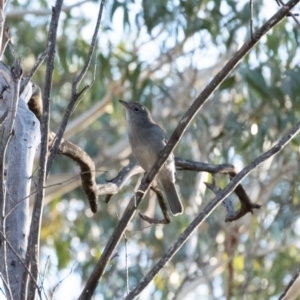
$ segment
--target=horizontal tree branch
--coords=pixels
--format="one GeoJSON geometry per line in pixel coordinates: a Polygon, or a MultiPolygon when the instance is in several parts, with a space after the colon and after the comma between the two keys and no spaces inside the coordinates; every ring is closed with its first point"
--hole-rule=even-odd
{"type": "MultiPolygon", "coordinates": [[[[112,195],[117,194],[121,190],[124,185],[125,181],[129,178],[144,171],[140,166],[134,163],[131,163],[120,171],[116,177],[110,180],[106,184],[97,184],[98,190],[98,195],[107,194],[104,202],[108,203],[112,195]]],[[[232,179],[237,173],[233,165],[229,164],[224,164],[216,165],[200,162],[196,162],[191,160],[187,160],[182,158],[176,157],[175,159],[176,169],[180,171],[186,170],[184,171],[208,172],[212,174],[228,174],[232,179]]],[[[241,208],[237,212],[233,212],[231,208],[226,201],[226,206],[227,212],[226,221],[233,221],[238,219],[254,209],[260,208],[261,206],[252,202],[248,196],[242,185],[240,183],[234,191],[238,197],[241,204],[241,208]]],[[[211,185],[207,183],[208,188],[215,192],[217,187],[211,185]]]]}

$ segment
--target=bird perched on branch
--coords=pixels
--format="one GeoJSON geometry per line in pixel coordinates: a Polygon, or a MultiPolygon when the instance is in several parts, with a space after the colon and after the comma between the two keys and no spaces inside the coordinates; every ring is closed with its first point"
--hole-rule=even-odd
{"type": "MultiPolygon", "coordinates": [[[[119,100],[126,110],[126,115],[129,140],[132,150],[134,156],[143,169],[148,173],[158,158],[159,153],[163,150],[167,142],[166,136],[161,128],[154,122],[148,109],[144,106],[136,102],[126,102],[122,100],[119,100]]],[[[175,215],[181,214],[183,210],[181,202],[175,186],[175,163],[173,154],[171,154],[158,174],[157,179],[162,186],[172,212],[175,215]]]]}

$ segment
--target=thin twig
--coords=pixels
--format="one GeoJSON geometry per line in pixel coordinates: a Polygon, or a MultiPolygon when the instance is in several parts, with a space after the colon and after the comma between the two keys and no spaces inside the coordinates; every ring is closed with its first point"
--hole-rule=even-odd
{"type": "MultiPolygon", "coordinates": [[[[38,274],[39,250],[39,241],[41,221],[44,197],[44,190],[46,175],[46,169],[48,153],[48,139],[49,127],[50,99],[52,84],[52,77],[54,66],[55,51],[58,22],[62,6],[63,0],[57,0],[55,5],[52,9],[52,16],[49,29],[47,44],[48,54],[46,70],[43,104],[43,112],[41,126],[41,150],[40,155],[37,188],[37,193],[35,198],[33,210],[27,249],[25,259],[26,266],[31,265],[32,274],[34,279],[37,280],[38,274]]],[[[26,290],[28,290],[28,295],[30,299],[35,299],[35,287],[29,278],[28,289],[26,289],[28,275],[24,273],[21,290],[21,297],[25,299],[27,297],[26,290]]]]}
{"type": "MultiPolygon", "coordinates": [[[[145,192],[143,193],[138,193],[136,197],[136,204],[139,205],[148,189],[165,162],[179,142],[188,126],[207,100],[210,95],[214,92],[240,61],[268,31],[281,21],[288,13],[300,0],[291,0],[283,7],[258,30],[256,32],[253,40],[250,40],[245,43],[226,64],[222,69],[205,88],[182,117],[167,144],[156,162],[141,184],[138,190],[145,192]]],[[[137,208],[135,205],[135,197],[133,197],[129,203],[120,221],[111,236],[100,258],[86,284],[79,298],[81,300],[91,299],[99,280],[103,275],[111,256],[119,242],[122,235],[128,224],[132,218],[137,208]]],[[[232,185],[238,180],[234,177],[230,184],[232,185]]]]}
{"type": "Polygon", "coordinates": [[[48,300],[45,290],[44,286],[45,274],[50,260],[50,256],[48,254],[47,259],[45,265],[43,274],[39,277],[41,277],[40,279],[41,283],[40,288],[43,290],[45,298],[47,299],[45,300],[48,300]]]}
{"type": "Polygon", "coordinates": [[[188,239],[191,235],[208,217],[212,212],[225,198],[229,196],[240,182],[251,172],[258,166],[271,157],[275,155],[281,151],[292,139],[300,130],[300,121],[295,126],[276,143],[272,148],[261,155],[252,162],[233,178],[231,182],[221,191],[217,194],[215,198],[204,208],[179,237],[169,248],[166,252],[158,262],[151,270],[140,282],[129,294],[124,300],[131,300],[136,298],[141,292],[145,288],[164,266],[165,266],[188,239]]]}
{"type": "Polygon", "coordinates": [[[250,32],[251,40],[253,40],[253,0],[251,0],[249,1],[250,11],[250,32]]]}
{"type": "MultiPolygon", "coordinates": [[[[7,299],[8,299],[2,288],[0,288],[0,290],[4,296],[6,300],[7,299]]],[[[1,275],[1,274],[0,273],[0,275],[1,275]]]]}
{"type": "MultiPolygon", "coordinates": [[[[60,144],[68,122],[70,116],[73,111],[74,106],[76,102],[81,94],[81,92],[78,92],[78,87],[80,83],[84,77],[89,67],[92,57],[96,44],[98,32],[100,27],[105,0],[101,0],[97,21],[89,50],[84,67],[78,76],[73,80],[72,87],[72,94],[60,127],[57,133],[55,141],[48,160],[47,167],[47,176],[49,173],[55,157],[59,149],[60,144]]],[[[83,92],[85,89],[83,87],[83,92]]]]}
{"type": "Polygon", "coordinates": [[[30,276],[34,283],[36,288],[39,289],[39,287],[37,283],[37,282],[28,268],[25,264],[23,260],[20,256],[15,250],[8,240],[7,239],[5,235],[1,230],[0,233],[2,237],[5,241],[9,247],[18,259],[22,265],[23,265],[26,270],[27,274],[30,276]]]}
{"type": "Polygon", "coordinates": [[[24,80],[25,80],[25,84],[27,84],[31,79],[39,67],[43,62],[46,57],[47,57],[48,53],[49,48],[48,50],[48,48],[40,55],[35,63],[35,64],[30,71],[27,76],[24,80]]]}
{"type": "Polygon", "coordinates": [[[72,266],[70,271],[64,278],[59,281],[53,289],[52,294],[51,300],[52,299],[54,299],[54,295],[56,290],[62,282],[68,278],[73,272],[74,267],[76,266],[77,262],[75,262],[72,266]]]}
{"type": "Polygon", "coordinates": [[[3,33],[3,37],[1,38],[3,38],[1,47],[0,52],[0,60],[2,60],[6,49],[10,42],[11,41],[9,29],[10,28],[6,27],[3,33]]]}
{"type": "MultiPolygon", "coordinates": [[[[297,15],[291,12],[290,11],[287,15],[287,16],[291,16],[299,27],[300,27],[300,23],[296,16],[298,15],[297,13],[297,15]]],[[[282,6],[286,5],[281,1],[283,0],[275,0],[280,8],[282,6]]]]}
{"type": "MultiPolygon", "coordinates": [[[[124,231],[123,237],[124,236],[125,252],[125,269],[126,285],[126,290],[128,296],[129,293],[129,284],[128,267],[128,259],[127,244],[128,240],[126,235],[124,231]]],[[[118,220],[120,220],[118,213],[117,215],[116,213],[118,220]]]]}
{"type": "Polygon", "coordinates": [[[126,236],[124,232],[124,236],[125,250],[125,263],[126,279],[126,286],[127,296],[129,293],[129,280],[128,265],[128,256],[127,252],[128,254],[127,247],[127,241],[128,241],[126,236]]]}
{"type": "Polygon", "coordinates": [[[151,227],[154,225],[158,226],[162,224],[151,224],[146,226],[145,226],[141,228],[141,229],[134,232],[128,239],[129,240],[139,233],[143,232],[142,231],[151,227]]]}

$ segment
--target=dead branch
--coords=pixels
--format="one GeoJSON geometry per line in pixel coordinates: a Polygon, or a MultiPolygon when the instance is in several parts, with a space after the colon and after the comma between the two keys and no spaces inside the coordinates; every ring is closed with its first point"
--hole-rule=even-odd
{"type": "Polygon", "coordinates": [[[49,49],[47,48],[38,58],[31,70],[29,72],[27,76],[24,80],[25,80],[25,84],[27,84],[31,79],[39,67],[43,62],[46,57],[47,57],[49,49]]]}
{"type": "MultiPolygon", "coordinates": [[[[225,220],[225,222],[232,221],[236,215],[237,214],[234,210],[234,208],[231,200],[228,196],[222,203],[222,204],[225,208],[227,213],[225,220]]],[[[204,182],[204,183],[207,187],[209,189],[216,195],[221,191],[221,189],[215,185],[215,182],[211,183],[204,182]]]]}
{"type": "MultiPolygon", "coordinates": [[[[78,146],[70,142],[66,141],[63,138],[60,145],[59,144],[59,149],[58,154],[66,156],[70,158],[78,164],[81,170],[80,177],[81,175],[82,186],[88,198],[90,205],[90,207],[93,213],[97,212],[98,198],[97,188],[95,176],[95,165],[93,161],[89,155],[83,150],[78,146]]],[[[49,146],[55,138],[55,133],[50,132],[49,146]]]]}
{"type": "Polygon", "coordinates": [[[130,164],[121,170],[116,177],[112,179],[107,181],[107,183],[103,184],[99,184],[97,185],[98,191],[98,195],[108,194],[105,200],[106,203],[110,202],[109,201],[111,196],[118,193],[122,188],[123,187],[126,180],[131,177],[137,174],[141,173],[145,172],[144,171],[140,166],[135,163],[130,163],[130,164]]]}

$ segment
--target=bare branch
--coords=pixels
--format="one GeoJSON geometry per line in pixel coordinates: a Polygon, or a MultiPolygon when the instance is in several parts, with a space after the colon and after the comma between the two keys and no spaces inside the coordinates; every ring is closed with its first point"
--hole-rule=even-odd
{"type": "Polygon", "coordinates": [[[4,59],[3,58],[3,56],[8,44],[9,44],[10,40],[11,40],[9,32],[9,28],[7,28],[9,27],[5,28],[4,33],[3,31],[2,42],[0,52],[0,60],[4,59]]]}
{"type": "Polygon", "coordinates": [[[35,73],[36,71],[43,62],[46,57],[47,57],[48,53],[48,49],[49,51],[48,47],[38,58],[33,67],[30,71],[25,79],[25,84],[27,84],[31,79],[35,73]]]}
{"type": "Polygon", "coordinates": [[[70,272],[62,279],[57,283],[53,289],[52,294],[51,300],[52,299],[54,299],[54,295],[56,290],[62,282],[68,278],[73,272],[74,268],[75,267],[77,263],[75,262],[72,266],[70,272]]]}
{"type": "Polygon", "coordinates": [[[127,243],[128,241],[126,236],[124,232],[124,236],[125,250],[125,263],[126,279],[126,291],[128,295],[129,293],[129,282],[128,265],[128,256],[127,243]]]}
{"type": "MultiPolygon", "coordinates": [[[[133,197],[129,203],[120,221],[111,236],[99,260],[85,286],[79,298],[80,300],[91,299],[99,280],[103,275],[111,256],[119,242],[122,235],[127,225],[132,218],[137,208],[156,176],[171,153],[179,142],[186,129],[192,120],[202,107],[209,97],[223,81],[241,60],[255,45],[259,40],[263,36],[272,28],[281,21],[300,0],[291,0],[283,7],[267,22],[254,34],[253,38],[245,43],[226,64],[223,68],[213,79],[196,99],[186,113],[182,117],[168,142],[157,161],[152,168],[145,179],[141,184],[138,190],[143,192],[137,193],[136,197],[133,197]]],[[[236,187],[235,182],[238,182],[239,177],[235,176],[229,185],[236,187]]],[[[225,190],[218,195],[223,195],[225,190]]]]}
{"type": "MultiPolygon", "coordinates": [[[[66,156],[70,158],[74,161],[77,162],[80,167],[81,171],[80,176],[81,176],[82,186],[88,198],[90,205],[91,210],[93,213],[97,212],[98,199],[98,195],[96,182],[96,178],[94,170],[95,170],[95,165],[93,161],[89,155],[83,150],[78,146],[70,142],[66,141],[63,138],[61,144],[59,145],[59,149],[58,153],[66,156]]],[[[50,135],[50,140],[49,145],[54,140],[55,135],[52,131],[50,135]]]]}
{"type": "MultiPolygon", "coordinates": [[[[30,228],[27,251],[26,252],[25,261],[27,268],[31,263],[31,269],[34,279],[37,280],[38,276],[39,248],[39,242],[40,230],[44,196],[44,189],[46,174],[46,169],[48,153],[48,138],[49,124],[50,102],[50,97],[52,85],[52,76],[54,68],[54,62],[56,41],[57,29],[63,0],[57,0],[55,5],[52,9],[52,14],[47,43],[48,55],[46,71],[43,104],[43,113],[41,125],[41,151],[39,165],[39,169],[37,187],[37,193],[35,199],[30,228]]],[[[32,280],[29,279],[28,286],[28,294],[30,299],[35,299],[35,287],[32,280]]],[[[26,299],[26,288],[28,275],[24,272],[21,291],[22,298],[26,299]]]]}
{"type": "Polygon", "coordinates": [[[50,260],[50,256],[47,256],[47,259],[45,265],[43,274],[40,276],[40,280],[41,284],[40,282],[41,289],[43,289],[45,298],[46,298],[46,300],[48,299],[46,295],[44,286],[45,274],[50,260]]]}
{"type": "MultiPolygon", "coordinates": [[[[298,14],[294,14],[291,12],[290,11],[287,15],[287,16],[291,16],[299,27],[300,27],[300,23],[298,19],[295,17],[299,15],[298,14]]],[[[275,0],[277,3],[279,7],[284,6],[284,2],[283,4],[282,0],[275,0]]]]}
{"type": "MultiPolygon", "coordinates": [[[[122,188],[127,179],[137,174],[142,173],[145,171],[140,166],[135,163],[130,163],[130,164],[121,170],[116,177],[112,179],[107,181],[108,183],[103,184],[99,184],[97,185],[98,191],[98,195],[108,194],[109,195],[113,195],[118,193],[122,188]]],[[[107,204],[109,199],[106,199],[107,204]]]]}
{"type": "Polygon", "coordinates": [[[221,191],[217,194],[215,198],[204,208],[179,237],[170,247],[163,256],[147,275],[143,279],[125,298],[125,300],[135,299],[141,292],[176,253],[180,248],[188,239],[191,235],[208,217],[212,212],[226,197],[230,195],[239,183],[255,168],[271,157],[275,155],[281,151],[292,139],[300,130],[300,122],[299,122],[285,135],[269,150],[261,155],[257,158],[234,177],[230,183],[221,191]]]}
{"type": "Polygon", "coordinates": [[[82,70],[76,79],[73,80],[72,87],[72,93],[70,101],[68,105],[60,127],[57,133],[57,135],[47,163],[47,176],[49,173],[55,157],[58,151],[59,147],[62,137],[67,125],[70,116],[73,111],[75,105],[81,93],[78,93],[78,87],[86,73],[90,64],[93,53],[96,45],[97,37],[101,21],[103,9],[104,8],[105,0],[101,0],[97,21],[89,51],[85,64],[82,70]]]}
{"type": "MultiPolygon", "coordinates": [[[[227,213],[225,220],[226,221],[228,221],[228,219],[233,220],[236,214],[234,210],[234,208],[230,198],[226,198],[222,203],[222,204],[225,208],[227,213]]],[[[215,183],[211,184],[211,183],[204,182],[204,183],[209,189],[213,191],[216,196],[221,190],[220,188],[215,185],[215,183]]]]}
{"type": "Polygon", "coordinates": [[[281,295],[278,300],[292,300],[297,299],[297,298],[300,294],[300,268],[291,280],[285,290],[281,295]]]}

